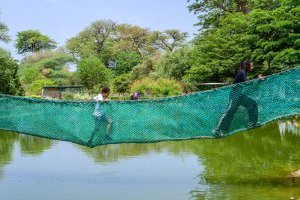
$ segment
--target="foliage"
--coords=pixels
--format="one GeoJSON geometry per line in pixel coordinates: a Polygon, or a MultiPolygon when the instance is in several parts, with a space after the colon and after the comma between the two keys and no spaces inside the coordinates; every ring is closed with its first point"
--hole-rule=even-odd
{"type": "Polygon", "coordinates": [[[250,12],[251,8],[251,0],[229,0],[225,1],[221,0],[189,0],[187,1],[191,3],[188,7],[189,11],[194,13],[198,15],[199,19],[199,21],[198,25],[202,25],[204,29],[218,27],[221,19],[227,15],[225,14],[231,14],[236,12],[245,14],[250,12]]]}
{"type": "Polygon", "coordinates": [[[129,73],[132,69],[134,67],[142,62],[142,58],[141,57],[137,52],[133,51],[122,51],[118,53],[117,53],[114,60],[116,62],[116,66],[115,70],[117,75],[120,75],[125,73],[129,73]]]}
{"type": "Polygon", "coordinates": [[[182,47],[188,35],[188,33],[184,32],[180,32],[179,30],[171,29],[170,30],[166,30],[163,32],[158,31],[154,31],[149,35],[147,39],[148,40],[147,42],[155,48],[157,49],[161,49],[167,51],[171,51],[171,52],[177,48],[182,47]]]}
{"type": "Polygon", "coordinates": [[[114,46],[115,51],[134,51],[140,54],[142,57],[146,55],[150,54],[155,50],[152,48],[147,43],[147,37],[149,36],[150,32],[148,29],[142,28],[138,26],[134,26],[129,24],[121,24],[117,26],[116,42],[114,46]]]}
{"type": "Polygon", "coordinates": [[[181,48],[173,52],[169,52],[162,56],[162,57],[159,62],[156,66],[155,68],[159,75],[160,76],[165,78],[178,80],[180,81],[190,68],[192,64],[191,53],[191,49],[189,46],[185,46],[187,47],[181,48]]]}
{"type": "Polygon", "coordinates": [[[95,87],[101,87],[109,84],[110,79],[112,75],[112,71],[106,67],[105,66],[101,61],[99,58],[94,57],[90,57],[88,58],[83,59],[78,63],[77,68],[77,72],[82,84],[89,90],[91,90],[95,87]]]}
{"type": "Polygon", "coordinates": [[[46,35],[41,34],[40,31],[36,30],[29,30],[25,31],[22,31],[17,33],[17,38],[15,46],[16,47],[19,54],[23,54],[27,52],[38,52],[44,50],[48,50],[56,48],[57,44],[54,40],[51,39],[46,35]]]}
{"type": "MultiPolygon", "coordinates": [[[[249,3],[249,12],[242,12],[238,10],[230,11],[222,10],[227,13],[218,17],[218,23],[201,32],[194,41],[194,48],[192,51],[192,57],[193,63],[191,68],[185,76],[185,81],[196,84],[200,82],[225,81],[231,81],[237,68],[239,63],[246,59],[252,58],[258,71],[266,75],[272,73],[288,68],[293,67],[300,63],[299,38],[300,23],[299,25],[300,2],[293,0],[274,0],[266,1],[254,0],[249,3]]],[[[202,2],[201,6],[209,6],[202,2]]]]}
{"type": "Polygon", "coordinates": [[[23,90],[20,83],[19,78],[17,74],[18,68],[18,66],[17,62],[12,59],[7,52],[6,52],[2,50],[0,52],[0,93],[14,95],[21,95],[23,94],[23,90]]]}
{"type": "Polygon", "coordinates": [[[24,68],[31,66],[41,70],[46,68],[56,70],[61,70],[69,63],[70,63],[74,62],[73,58],[69,55],[65,53],[60,51],[56,51],[50,52],[51,51],[47,51],[45,52],[40,52],[35,54],[31,56],[29,56],[22,60],[21,65],[24,68]]]}
{"type": "Polygon", "coordinates": [[[113,36],[116,29],[116,22],[109,20],[99,20],[94,22],[88,27],[82,31],[74,37],[68,40],[66,46],[68,50],[73,56],[73,57],[77,59],[90,57],[91,56],[95,56],[101,58],[105,63],[109,58],[112,53],[110,49],[113,36]]]}
{"type": "Polygon", "coordinates": [[[22,82],[22,83],[26,84],[30,84],[37,80],[42,78],[42,74],[40,72],[38,68],[34,67],[28,67],[23,70],[21,75],[20,78],[22,82]]]}
{"type": "Polygon", "coordinates": [[[28,86],[28,93],[31,95],[41,95],[42,91],[42,88],[46,86],[53,86],[55,85],[53,81],[49,79],[45,79],[46,78],[42,79],[38,79],[33,82],[29,85],[28,86]]]}
{"type": "Polygon", "coordinates": [[[145,79],[135,81],[132,85],[131,88],[131,93],[138,92],[145,96],[149,91],[152,97],[156,97],[171,96],[178,95],[182,94],[183,89],[180,83],[175,81],[176,80],[171,80],[162,78],[156,79],[158,80],[153,80],[149,78],[143,78],[145,79]]]}
{"type": "Polygon", "coordinates": [[[202,82],[221,82],[228,81],[228,77],[233,77],[236,70],[240,62],[251,57],[251,44],[249,44],[252,38],[245,33],[248,27],[248,16],[240,13],[234,13],[225,18],[221,21],[222,27],[205,31],[195,39],[195,45],[191,53],[191,57],[193,61],[191,69],[188,72],[184,79],[195,84],[202,82]]]}
{"type": "Polygon", "coordinates": [[[70,85],[70,80],[72,75],[72,71],[71,73],[66,67],[60,70],[55,70],[51,69],[50,72],[49,78],[57,85],[70,85]]]}
{"type": "Polygon", "coordinates": [[[131,84],[130,76],[131,78],[130,74],[123,74],[119,76],[114,78],[113,81],[113,87],[115,92],[118,93],[124,93],[129,92],[131,84]]]}
{"type": "MultiPolygon", "coordinates": [[[[159,50],[173,51],[175,49],[183,45],[187,36],[187,33],[176,30],[167,30],[163,32],[156,31],[152,32],[149,29],[134,25],[128,24],[118,24],[110,20],[98,20],[72,38],[68,40],[66,46],[68,50],[73,56],[74,58],[78,60],[92,56],[100,57],[105,65],[109,60],[113,60],[117,56],[125,52],[137,53],[141,57],[153,56],[159,50]]],[[[124,73],[129,73],[126,69],[124,73]]]]}
{"type": "Polygon", "coordinates": [[[274,72],[272,69],[273,66],[280,65],[284,68],[292,67],[300,63],[300,49],[299,45],[296,41],[300,41],[300,3],[294,6],[291,4],[287,5],[283,5],[276,9],[267,11],[259,9],[256,10],[251,13],[250,22],[250,27],[256,27],[251,29],[250,28],[250,33],[256,37],[255,46],[252,57],[259,63],[265,63],[268,68],[269,73],[274,72]]]}
{"type": "MultiPolygon", "coordinates": [[[[61,51],[55,51],[53,52],[47,51],[43,52],[40,52],[33,55],[24,58],[21,63],[19,72],[20,76],[23,86],[27,92],[31,95],[29,91],[35,81],[43,79],[50,79],[53,84],[58,85],[70,85],[74,82],[74,76],[72,72],[70,72],[67,66],[70,63],[74,61],[72,57],[61,51]],[[72,81],[73,78],[73,82],[72,81]]],[[[30,91],[35,91],[34,89],[30,91]]]]}
{"type": "Polygon", "coordinates": [[[4,49],[0,48],[0,57],[5,58],[11,58],[11,56],[10,52],[4,49]]]}
{"type": "Polygon", "coordinates": [[[4,23],[0,21],[0,41],[7,42],[11,41],[10,40],[10,38],[8,34],[8,30],[9,30],[7,25],[4,23]]]}
{"type": "Polygon", "coordinates": [[[143,63],[133,68],[130,74],[131,74],[131,78],[134,82],[134,80],[138,80],[146,77],[150,75],[149,74],[154,70],[154,64],[152,60],[150,59],[145,59],[143,63]]]}

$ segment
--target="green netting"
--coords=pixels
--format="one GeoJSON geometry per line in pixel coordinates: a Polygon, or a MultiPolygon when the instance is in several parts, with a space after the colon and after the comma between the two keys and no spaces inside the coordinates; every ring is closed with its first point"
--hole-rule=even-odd
{"type": "Polygon", "coordinates": [[[92,101],[65,101],[36,99],[4,95],[0,95],[0,129],[9,130],[31,135],[72,142],[91,147],[104,144],[135,142],[147,142],[201,138],[212,138],[226,136],[239,131],[255,127],[281,117],[300,114],[300,67],[267,77],[263,80],[255,80],[240,84],[232,85],[213,90],[175,97],[156,100],[138,101],[112,101],[100,103],[105,113],[104,117],[95,117],[93,113],[97,103],[92,101]],[[112,119],[111,130],[107,127],[112,119]]]}

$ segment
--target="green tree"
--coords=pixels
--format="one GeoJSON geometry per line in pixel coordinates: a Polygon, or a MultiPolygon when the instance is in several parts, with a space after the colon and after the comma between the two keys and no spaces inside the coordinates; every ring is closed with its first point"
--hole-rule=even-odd
{"type": "Polygon", "coordinates": [[[141,57],[137,52],[133,51],[122,51],[118,53],[117,53],[114,59],[115,63],[116,61],[116,66],[115,70],[117,75],[120,75],[125,73],[129,73],[132,69],[134,67],[142,62],[142,58],[141,57]]]}
{"type": "Polygon", "coordinates": [[[275,9],[271,10],[266,10],[256,9],[251,13],[249,34],[253,35],[255,38],[255,45],[252,57],[259,63],[267,66],[268,73],[276,72],[276,70],[281,69],[292,67],[300,63],[300,21],[299,23],[300,15],[300,1],[287,1],[282,1],[281,6],[275,9]]]}
{"type": "Polygon", "coordinates": [[[55,41],[51,39],[46,35],[41,34],[38,30],[25,30],[27,31],[22,31],[17,33],[17,38],[15,46],[16,47],[19,54],[23,54],[27,52],[35,53],[43,50],[47,50],[56,48],[56,44],[57,45],[55,41]]]}
{"type": "Polygon", "coordinates": [[[7,25],[0,21],[0,41],[7,42],[11,41],[10,40],[10,38],[8,34],[8,30],[9,30],[7,25]]]}
{"type": "Polygon", "coordinates": [[[168,52],[164,54],[155,68],[159,75],[165,78],[173,79],[178,80],[182,80],[182,77],[187,74],[187,70],[189,70],[192,65],[191,52],[191,47],[187,46],[183,48],[181,48],[173,52],[168,52]]]}
{"type": "Polygon", "coordinates": [[[100,58],[106,63],[109,59],[110,55],[112,54],[111,49],[112,38],[114,37],[116,29],[116,23],[111,20],[99,20],[94,22],[88,27],[82,31],[76,36],[72,38],[67,41],[66,47],[71,54],[72,54],[75,59],[79,60],[79,58],[86,58],[90,56],[96,56],[100,58]]]}
{"type": "Polygon", "coordinates": [[[218,27],[221,19],[227,15],[228,14],[236,13],[237,12],[245,14],[249,13],[251,9],[253,0],[226,0],[228,1],[220,0],[187,0],[190,4],[188,7],[189,11],[194,13],[194,14],[198,15],[199,19],[199,21],[198,25],[201,25],[204,29],[218,27]]]}
{"type": "Polygon", "coordinates": [[[240,62],[251,57],[251,49],[253,38],[247,34],[247,31],[249,24],[248,16],[240,13],[234,13],[221,20],[221,27],[207,30],[200,34],[194,41],[194,47],[191,52],[192,66],[184,78],[186,81],[196,84],[202,82],[219,82],[230,81],[234,74],[240,62]]]}
{"type": "Polygon", "coordinates": [[[1,52],[0,50],[0,93],[14,95],[21,95],[23,94],[23,90],[21,86],[17,72],[19,67],[16,61],[15,61],[10,57],[8,53],[2,50],[1,52]]]}
{"type": "Polygon", "coordinates": [[[152,53],[154,50],[147,42],[147,37],[149,36],[150,32],[148,29],[142,28],[138,26],[134,26],[129,24],[121,24],[117,26],[116,42],[114,46],[115,51],[134,51],[138,53],[143,57],[152,53]]]}
{"type": "Polygon", "coordinates": [[[39,70],[35,67],[28,67],[23,70],[21,76],[20,74],[20,79],[22,83],[25,90],[26,91],[27,91],[27,87],[25,86],[29,85],[35,81],[39,79],[42,79],[43,77],[39,70]]]}
{"type": "Polygon", "coordinates": [[[126,93],[130,91],[131,82],[130,75],[131,74],[121,74],[121,75],[114,78],[113,83],[113,87],[115,92],[118,93],[126,93]]]}
{"type": "Polygon", "coordinates": [[[152,32],[148,37],[148,41],[147,42],[152,46],[157,49],[161,49],[167,51],[171,51],[171,52],[175,49],[180,47],[183,46],[184,43],[188,35],[189,34],[185,32],[181,32],[178,30],[172,29],[170,30],[165,30],[164,32],[156,31],[152,32]]]}
{"type": "Polygon", "coordinates": [[[40,96],[42,93],[42,88],[46,86],[54,86],[55,84],[52,80],[44,78],[40,79],[38,79],[33,82],[29,85],[28,86],[28,91],[27,91],[29,95],[35,95],[40,96]]]}
{"type": "MultiPolygon", "coordinates": [[[[39,52],[30,56],[25,57],[21,62],[19,72],[21,81],[26,92],[28,92],[32,86],[35,81],[45,79],[51,80],[52,83],[56,85],[71,85],[72,83],[71,79],[74,73],[69,71],[68,66],[75,61],[71,56],[67,54],[62,51],[56,50],[58,51],[47,51],[39,52]]],[[[35,90],[31,90],[36,94],[35,90]]]]}
{"type": "MultiPolygon", "coordinates": [[[[200,33],[194,41],[195,46],[192,55],[194,62],[191,68],[185,78],[188,82],[225,81],[229,81],[234,75],[235,70],[240,62],[246,59],[252,58],[259,70],[266,74],[273,73],[286,68],[296,66],[299,62],[300,57],[299,50],[299,2],[295,0],[269,0],[265,1],[259,0],[254,0],[250,1],[243,1],[247,3],[248,12],[240,6],[242,1],[229,1],[225,2],[217,1],[197,1],[191,8],[195,11],[198,9],[207,9],[207,13],[201,13],[206,15],[210,12],[215,12],[215,9],[221,9],[223,14],[214,16],[217,17],[216,23],[212,24],[200,33]],[[234,5],[231,10],[229,5],[234,5]],[[219,8],[220,4],[224,9],[219,8]]],[[[210,22],[203,18],[201,23],[210,22]]]]}
{"type": "Polygon", "coordinates": [[[152,60],[148,58],[144,60],[143,63],[138,65],[134,67],[130,73],[131,74],[131,78],[134,82],[134,80],[138,80],[149,76],[150,73],[154,71],[154,64],[152,60]]]}
{"type": "Polygon", "coordinates": [[[90,57],[82,60],[78,63],[77,68],[77,72],[82,84],[89,90],[91,90],[96,87],[102,86],[109,85],[109,82],[112,75],[112,71],[106,67],[105,66],[99,58],[94,57],[90,57]]]}

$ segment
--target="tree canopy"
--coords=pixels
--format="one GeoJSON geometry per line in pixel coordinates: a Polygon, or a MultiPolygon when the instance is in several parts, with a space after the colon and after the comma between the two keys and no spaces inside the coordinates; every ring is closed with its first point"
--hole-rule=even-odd
{"type": "Polygon", "coordinates": [[[14,95],[21,95],[23,94],[23,90],[20,83],[18,75],[18,66],[17,62],[12,59],[9,55],[10,54],[1,49],[0,54],[0,93],[14,95]]]}
{"type": "Polygon", "coordinates": [[[10,40],[10,38],[8,34],[8,30],[9,30],[7,25],[4,23],[0,21],[0,41],[7,42],[11,41],[10,40]]]}
{"type": "Polygon", "coordinates": [[[15,46],[16,47],[19,54],[23,54],[27,52],[32,52],[30,53],[38,52],[42,50],[48,50],[56,48],[57,45],[55,41],[51,39],[46,35],[41,34],[40,31],[36,30],[25,30],[27,31],[22,31],[17,33],[17,38],[15,46]]]}
{"type": "Polygon", "coordinates": [[[112,71],[105,66],[99,58],[95,57],[90,57],[88,58],[82,59],[77,66],[77,72],[81,82],[88,90],[92,90],[93,89],[98,90],[100,86],[101,87],[108,85],[110,80],[112,76],[112,71]]]}
{"type": "Polygon", "coordinates": [[[213,81],[230,81],[234,75],[239,63],[246,59],[252,59],[260,72],[266,75],[295,66],[300,63],[300,52],[299,47],[300,31],[299,18],[300,2],[295,0],[274,0],[264,1],[258,0],[238,1],[200,1],[196,0],[190,5],[189,9],[199,15],[200,19],[200,23],[204,28],[193,42],[194,46],[192,53],[193,65],[186,75],[185,79],[196,84],[200,82],[213,81]]]}
{"type": "MultiPolygon", "coordinates": [[[[155,83],[159,80],[167,80],[180,82],[183,89],[191,88],[196,89],[199,82],[232,82],[239,64],[246,59],[251,59],[254,63],[255,71],[249,74],[250,78],[259,73],[266,75],[294,67],[300,63],[300,1],[296,0],[187,0],[188,10],[199,17],[198,25],[200,30],[191,41],[188,41],[188,34],[177,29],[157,30],[150,30],[149,28],[127,23],[118,23],[109,19],[101,19],[93,22],[67,41],[64,47],[54,50],[57,45],[50,37],[41,33],[37,30],[28,30],[19,32],[15,43],[18,53],[25,55],[19,66],[19,76],[24,89],[36,94],[40,91],[39,87],[44,84],[66,85],[73,84],[82,84],[89,93],[95,91],[101,86],[113,86],[113,91],[126,97],[133,85],[138,88],[146,83],[155,83]],[[70,71],[70,65],[74,72],[70,71]]],[[[8,27],[0,21],[0,41],[9,42],[8,27]]],[[[2,50],[2,54],[10,59],[10,54],[2,50]]],[[[158,84],[158,88],[163,86],[158,84]]]]}

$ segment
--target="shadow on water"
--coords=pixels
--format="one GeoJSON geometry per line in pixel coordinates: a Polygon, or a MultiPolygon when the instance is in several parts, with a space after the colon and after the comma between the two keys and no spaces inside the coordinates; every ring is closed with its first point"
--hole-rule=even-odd
{"type": "MultiPolygon", "coordinates": [[[[79,149],[94,160],[98,165],[103,164],[117,163],[123,160],[166,152],[177,157],[184,157],[189,155],[193,155],[198,157],[199,166],[204,166],[204,171],[194,173],[197,174],[197,186],[191,189],[189,194],[191,199],[242,199],[284,199],[288,199],[293,196],[300,198],[300,179],[291,175],[292,173],[300,169],[300,122],[299,118],[295,117],[287,119],[276,121],[262,127],[249,131],[240,133],[221,139],[204,139],[185,141],[166,142],[142,144],[130,144],[108,145],[98,147],[91,149],[86,147],[75,145],[79,149]]],[[[12,154],[15,146],[19,143],[22,155],[38,156],[48,149],[53,148],[53,141],[14,133],[0,132],[0,179],[3,172],[3,166],[8,165],[12,159],[12,154]]]]}

